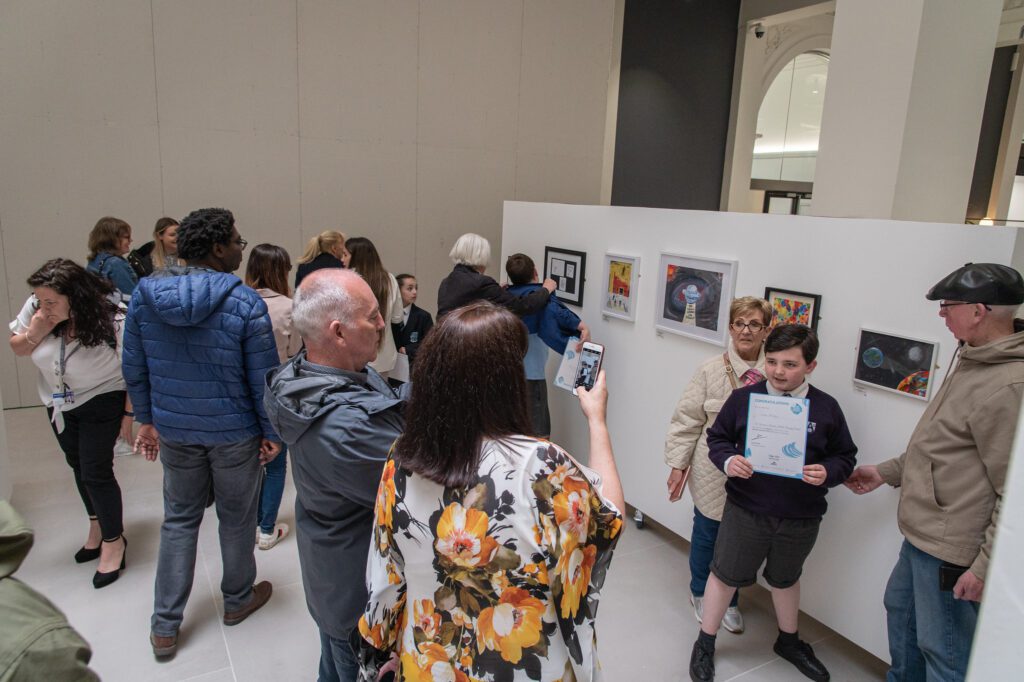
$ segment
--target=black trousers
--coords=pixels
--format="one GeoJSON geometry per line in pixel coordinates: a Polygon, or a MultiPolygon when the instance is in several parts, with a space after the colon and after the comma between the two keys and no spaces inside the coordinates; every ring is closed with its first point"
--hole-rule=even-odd
{"type": "Polygon", "coordinates": [[[121,490],[115,478],[113,468],[113,449],[119,433],[124,411],[126,391],[113,391],[96,396],[79,406],[63,412],[65,427],[61,433],[57,433],[52,421],[53,408],[47,410],[55,435],[69,465],[72,469],[79,493],[89,516],[97,518],[104,539],[116,539],[123,531],[121,490]]]}

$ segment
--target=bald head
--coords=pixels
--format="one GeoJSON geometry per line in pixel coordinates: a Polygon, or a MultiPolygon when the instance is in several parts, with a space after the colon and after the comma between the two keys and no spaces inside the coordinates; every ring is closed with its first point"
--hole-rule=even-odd
{"type": "Polygon", "coordinates": [[[363,291],[370,291],[364,280],[354,271],[337,268],[329,268],[315,271],[304,278],[295,293],[292,312],[293,327],[303,337],[307,345],[317,345],[329,331],[331,321],[349,322],[356,316],[358,307],[357,294],[363,291]]]}

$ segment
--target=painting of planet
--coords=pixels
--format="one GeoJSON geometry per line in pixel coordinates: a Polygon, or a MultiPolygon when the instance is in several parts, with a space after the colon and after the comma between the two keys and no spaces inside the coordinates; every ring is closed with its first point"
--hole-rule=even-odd
{"type": "Polygon", "coordinates": [[[936,365],[938,349],[938,343],[866,329],[861,329],[854,378],[855,383],[884,389],[925,400],[931,396],[933,370],[936,365]]]}

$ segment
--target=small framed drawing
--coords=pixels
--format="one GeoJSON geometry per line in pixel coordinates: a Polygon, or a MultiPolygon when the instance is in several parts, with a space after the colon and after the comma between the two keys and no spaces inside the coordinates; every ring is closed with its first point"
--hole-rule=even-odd
{"type": "Polygon", "coordinates": [[[772,307],[773,313],[772,325],[795,323],[805,325],[816,331],[818,322],[821,302],[821,295],[787,290],[774,287],[766,287],[764,297],[772,307]]]}
{"type": "Polygon", "coordinates": [[[722,346],[726,345],[728,337],[728,311],[733,295],[738,265],[737,261],[706,258],[666,253],[661,253],[658,271],[659,278],[655,325],[658,329],[698,339],[722,346]]]}
{"type": "Polygon", "coordinates": [[[604,280],[605,286],[602,293],[601,314],[635,322],[638,293],[637,287],[640,265],[640,257],[606,253],[604,261],[604,280]]]}
{"type": "Polygon", "coordinates": [[[586,253],[577,251],[545,246],[545,266],[544,277],[553,279],[558,285],[555,293],[562,302],[582,307],[584,291],[586,262],[586,253]]]}
{"type": "Polygon", "coordinates": [[[876,387],[927,401],[932,393],[933,374],[938,352],[938,343],[914,338],[900,336],[862,328],[860,333],[853,381],[857,384],[876,387]]]}

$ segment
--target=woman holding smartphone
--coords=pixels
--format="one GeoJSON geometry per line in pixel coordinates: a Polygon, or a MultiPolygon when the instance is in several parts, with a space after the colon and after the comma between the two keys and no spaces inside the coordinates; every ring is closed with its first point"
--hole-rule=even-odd
{"type": "Polygon", "coordinates": [[[593,678],[598,667],[594,626],[601,587],[622,527],[623,497],[605,419],[607,396],[603,372],[591,391],[579,388],[579,403],[590,428],[590,467],[584,467],[558,445],[526,435],[531,432],[523,360],[528,344],[526,328],[513,313],[488,302],[478,302],[451,311],[434,328],[421,347],[414,370],[406,427],[386,464],[376,500],[374,533],[367,569],[369,602],[361,622],[363,679],[376,679],[384,661],[401,668],[400,679],[497,679],[513,681],[593,678]]]}
{"type": "MultiPolygon", "coordinates": [[[[757,383],[765,379],[763,343],[769,332],[772,319],[772,309],[766,300],[754,297],[744,297],[733,300],[730,306],[729,345],[725,352],[711,357],[698,368],[680,399],[673,415],[666,438],[665,461],[671,469],[667,484],[670,501],[677,501],[682,495],[687,479],[694,502],[694,518],[689,561],[691,573],[690,600],[698,623],[702,620],[702,602],[724,506],[726,478],[709,459],[706,432],[713,424],[722,406],[733,390],[741,386],[757,383]]],[[[745,627],[738,605],[738,590],[721,623],[730,632],[741,633],[745,627]]]]}
{"type": "Polygon", "coordinates": [[[27,279],[33,292],[15,320],[10,323],[10,344],[16,355],[30,357],[39,370],[38,393],[47,410],[55,436],[74,474],[76,485],[90,521],[86,544],[73,556],[78,563],[100,559],[92,582],[97,589],[115,582],[125,567],[126,540],[123,536],[121,491],[113,472],[113,448],[119,434],[130,443],[133,417],[121,371],[121,349],[125,313],[112,283],[69,260],[58,258],[47,262],[27,279]]]}

